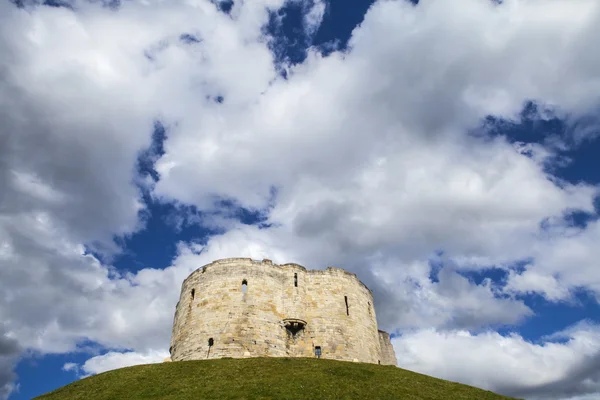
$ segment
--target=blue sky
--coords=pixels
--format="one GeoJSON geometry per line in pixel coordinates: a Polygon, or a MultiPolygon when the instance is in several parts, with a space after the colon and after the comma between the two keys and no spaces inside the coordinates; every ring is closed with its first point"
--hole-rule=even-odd
{"type": "Polygon", "coordinates": [[[129,365],[162,361],[167,355],[173,314],[182,279],[199,266],[221,257],[269,258],[279,263],[294,262],[316,269],[334,265],[353,271],[374,291],[379,326],[391,332],[400,367],[529,399],[591,399],[600,397],[600,245],[600,58],[596,39],[600,33],[600,4],[592,0],[505,0],[464,0],[459,8],[446,2],[295,0],[140,2],[41,1],[25,0],[0,4],[0,263],[0,399],[29,399],[87,375],[129,365]]]}

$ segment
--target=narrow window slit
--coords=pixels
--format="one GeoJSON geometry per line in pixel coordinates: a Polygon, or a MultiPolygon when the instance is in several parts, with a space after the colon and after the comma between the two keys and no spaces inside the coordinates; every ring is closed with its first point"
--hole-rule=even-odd
{"type": "Polygon", "coordinates": [[[191,298],[190,301],[188,305],[188,316],[191,311],[192,311],[192,307],[194,302],[195,294],[195,289],[191,289],[190,296],[191,294],[191,298]]]}
{"type": "Polygon", "coordinates": [[[294,273],[294,286],[297,287],[298,287],[298,277],[297,273],[294,273]]]}
{"type": "Polygon", "coordinates": [[[349,316],[349,312],[348,297],[346,296],[344,296],[345,301],[346,311],[347,315],[349,316]]]}

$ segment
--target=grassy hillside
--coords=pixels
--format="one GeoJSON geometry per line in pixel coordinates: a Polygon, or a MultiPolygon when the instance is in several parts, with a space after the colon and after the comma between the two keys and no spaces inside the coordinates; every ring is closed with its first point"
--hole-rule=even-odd
{"type": "Polygon", "coordinates": [[[125,399],[129,400],[166,399],[198,400],[203,399],[343,399],[462,400],[499,400],[508,398],[483,390],[426,376],[394,367],[318,359],[252,358],[248,359],[225,359],[202,361],[190,361],[136,366],[107,372],[78,381],[37,398],[41,400],[76,400],[125,399]]]}

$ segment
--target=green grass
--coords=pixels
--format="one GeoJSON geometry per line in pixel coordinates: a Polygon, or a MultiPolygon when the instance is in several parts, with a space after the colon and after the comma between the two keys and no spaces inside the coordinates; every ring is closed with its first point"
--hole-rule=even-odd
{"type": "Polygon", "coordinates": [[[144,365],[114,370],[80,380],[37,398],[41,400],[88,400],[121,399],[126,400],[179,399],[183,400],[216,399],[300,399],[304,400],[333,399],[472,400],[500,400],[509,398],[469,386],[442,380],[390,366],[303,358],[251,358],[247,359],[222,359],[202,361],[191,361],[144,365]]]}

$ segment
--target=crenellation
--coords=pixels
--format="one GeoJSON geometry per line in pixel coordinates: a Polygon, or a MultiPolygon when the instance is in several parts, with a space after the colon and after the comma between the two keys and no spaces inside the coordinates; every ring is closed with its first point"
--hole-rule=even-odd
{"type": "Polygon", "coordinates": [[[231,258],[213,261],[191,273],[182,284],[180,300],[176,308],[171,345],[171,357],[174,361],[226,357],[317,357],[335,359],[396,365],[395,355],[388,335],[378,331],[372,293],[355,275],[337,267],[329,267],[324,270],[308,270],[303,266],[292,263],[278,265],[267,259],[258,261],[247,258],[231,258]]]}

